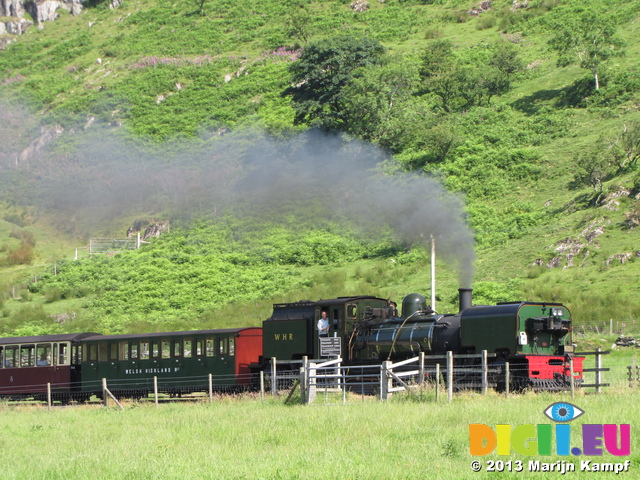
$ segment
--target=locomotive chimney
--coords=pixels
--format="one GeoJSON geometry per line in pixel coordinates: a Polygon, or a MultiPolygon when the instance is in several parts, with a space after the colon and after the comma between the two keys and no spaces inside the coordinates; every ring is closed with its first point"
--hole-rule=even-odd
{"type": "Polygon", "coordinates": [[[459,306],[460,312],[472,306],[472,288],[459,288],[459,306]]]}

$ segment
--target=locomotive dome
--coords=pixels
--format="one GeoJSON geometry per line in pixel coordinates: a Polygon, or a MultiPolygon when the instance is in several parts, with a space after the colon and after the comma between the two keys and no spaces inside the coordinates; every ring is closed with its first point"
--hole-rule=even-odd
{"type": "Polygon", "coordinates": [[[416,312],[421,311],[426,309],[426,302],[425,298],[421,294],[413,293],[408,295],[403,299],[402,306],[402,316],[406,318],[416,312]]]}

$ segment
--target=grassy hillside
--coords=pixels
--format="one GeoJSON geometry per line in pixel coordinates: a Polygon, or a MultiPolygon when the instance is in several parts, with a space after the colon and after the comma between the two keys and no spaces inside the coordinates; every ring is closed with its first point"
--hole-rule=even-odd
{"type": "Polygon", "coordinates": [[[115,10],[104,4],[88,5],[80,16],[63,15],[40,30],[32,28],[0,52],[0,93],[3,115],[0,130],[0,248],[3,335],[92,329],[106,332],[258,324],[273,302],[361,293],[399,298],[413,291],[429,292],[429,237],[435,235],[439,251],[438,312],[455,310],[455,291],[472,262],[477,303],[521,299],[562,301],[570,307],[578,324],[597,325],[614,320],[631,326],[640,315],[638,302],[640,181],[636,160],[640,152],[640,94],[638,5],[629,1],[531,1],[527,8],[512,10],[510,1],[494,1],[490,10],[471,16],[472,1],[371,2],[366,12],[354,12],[346,2],[170,2],[150,1],[126,2],[115,10]],[[338,94],[314,111],[290,93],[297,66],[305,63],[305,54],[346,36],[346,46],[378,41],[385,51],[365,65],[346,72],[338,94]],[[615,31],[616,54],[598,66],[600,88],[596,91],[590,69],[560,59],[549,42],[558,29],[593,10],[615,31]],[[130,225],[168,219],[173,231],[137,252],[73,262],[74,250],[95,236],[121,237],[130,225]],[[466,253],[472,234],[476,260],[466,253]],[[456,85],[456,92],[445,92],[442,85],[456,85]]]}

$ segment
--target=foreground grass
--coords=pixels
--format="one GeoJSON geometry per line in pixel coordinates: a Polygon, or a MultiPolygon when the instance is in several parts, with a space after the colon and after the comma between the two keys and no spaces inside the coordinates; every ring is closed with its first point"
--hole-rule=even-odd
{"type": "MultiPolygon", "coordinates": [[[[452,403],[415,402],[399,396],[386,403],[374,402],[354,403],[343,406],[285,406],[280,398],[265,401],[232,399],[192,405],[166,404],[160,406],[129,404],[125,410],[95,407],[57,408],[49,412],[45,408],[0,406],[0,460],[3,466],[3,479],[105,479],[124,478],[301,479],[486,478],[488,472],[473,473],[469,466],[473,459],[531,460],[580,462],[574,457],[525,457],[514,454],[510,457],[472,457],[469,453],[468,424],[473,423],[517,425],[551,423],[542,413],[551,403],[570,400],[566,394],[531,394],[511,396],[463,394],[455,397],[452,403]]],[[[579,423],[631,423],[631,457],[581,457],[603,462],[632,461],[630,476],[640,468],[640,443],[635,432],[640,411],[640,393],[628,388],[615,388],[602,395],[579,394],[573,402],[586,412],[571,427],[577,433],[579,423]]],[[[502,472],[503,478],[526,478],[528,474],[502,472]]],[[[572,472],[570,478],[594,478],[587,473],[572,472]]]]}

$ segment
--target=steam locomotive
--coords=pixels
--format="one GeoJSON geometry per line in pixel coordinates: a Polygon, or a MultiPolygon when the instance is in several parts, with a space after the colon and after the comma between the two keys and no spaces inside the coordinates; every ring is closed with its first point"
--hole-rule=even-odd
{"type": "Polygon", "coordinates": [[[19,398],[43,398],[50,394],[54,400],[86,400],[94,395],[103,396],[102,378],[119,396],[143,396],[154,389],[174,395],[208,390],[212,381],[218,391],[255,386],[256,372],[267,369],[272,359],[295,360],[340,356],[346,365],[375,364],[387,360],[409,359],[423,352],[432,364],[449,350],[456,355],[488,352],[489,362],[498,372],[508,361],[510,366],[510,386],[521,388],[529,387],[539,390],[559,390],[568,388],[571,380],[570,361],[572,357],[575,385],[582,381],[582,357],[573,356],[570,311],[560,303],[516,302],[485,306],[472,306],[471,289],[459,289],[460,311],[456,314],[435,314],[420,294],[410,294],[402,301],[402,316],[390,300],[369,296],[342,297],[325,300],[275,304],[272,315],[260,327],[120,335],[102,335],[90,332],[71,334],[0,338],[0,397],[19,398]],[[320,336],[317,325],[324,311],[329,321],[328,336],[320,336]]]}
{"type": "MultiPolygon", "coordinates": [[[[274,357],[281,359],[319,358],[323,356],[323,346],[329,345],[333,354],[339,354],[347,364],[379,363],[385,360],[399,360],[415,357],[422,351],[431,362],[450,351],[457,355],[480,354],[484,349],[488,352],[490,364],[499,377],[507,361],[510,368],[510,387],[520,389],[529,387],[538,390],[561,390],[569,388],[571,381],[570,359],[573,359],[574,385],[582,383],[583,357],[574,356],[571,333],[571,316],[568,308],[559,303],[519,302],[472,306],[472,289],[459,289],[460,312],[456,314],[437,314],[427,305],[424,296],[410,293],[402,302],[402,316],[398,315],[394,305],[386,299],[367,296],[347,297],[312,302],[306,301],[274,305],[273,315],[263,322],[263,355],[260,363],[264,366],[274,357]],[[330,322],[328,339],[320,337],[316,325],[323,311],[327,312],[330,322]]],[[[480,361],[464,358],[465,363],[480,361]]]]}

